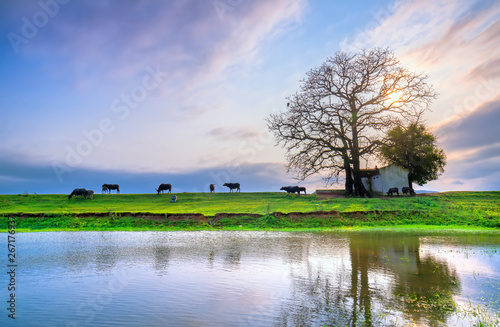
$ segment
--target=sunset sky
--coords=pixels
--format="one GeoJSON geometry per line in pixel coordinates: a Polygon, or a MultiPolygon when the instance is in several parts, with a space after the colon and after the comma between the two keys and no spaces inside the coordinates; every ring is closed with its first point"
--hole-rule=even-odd
{"type": "MultiPolygon", "coordinates": [[[[225,182],[241,182],[243,191],[279,191],[280,186],[298,184],[284,169],[284,150],[277,146],[267,130],[265,117],[286,108],[286,97],[296,91],[307,71],[319,65],[338,51],[358,51],[364,48],[390,47],[404,67],[427,74],[439,96],[425,118],[448,157],[446,171],[438,180],[417,188],[440,191],[461,190],[500,190],[500,2],[463,0],[340,1],[300,0],[199,0],[153,1],[0,0],[0,124],[0,193],[69,193],[75,186],[99,191],[102,183],[118,183],[124,193],[154,192],[159,183],[172,183],[174,192],[208,191],[208,184],[217,184],[217,191],[227,191],[221,185],[225,182]]],[[[312,190],[324,187],[319,177],[300,183],[312,190]]],[[[368,167],[379,164],[373,160],[368,167]]]]}

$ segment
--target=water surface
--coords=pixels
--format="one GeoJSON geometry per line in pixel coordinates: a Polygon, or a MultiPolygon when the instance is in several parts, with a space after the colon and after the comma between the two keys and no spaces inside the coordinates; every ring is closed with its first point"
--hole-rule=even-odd
{"type": "MultiPolygon", "coordinates": [[[[497,234],[485,234],[369,232],[301,233],[256,232],[52,232],[16,234],[18,266],[16,270],[16,320],[8,319],[5,308],[0,317],[0,326],[412,326],[472,326],[479,322],[498,323],[500,308],[500,239],[497,234]]],[[[8,274],[1,275],[2,303],[8,300],[8,274]]],[[[7,239],[7,234],[0,234],[1,239],[7,239]]]]}

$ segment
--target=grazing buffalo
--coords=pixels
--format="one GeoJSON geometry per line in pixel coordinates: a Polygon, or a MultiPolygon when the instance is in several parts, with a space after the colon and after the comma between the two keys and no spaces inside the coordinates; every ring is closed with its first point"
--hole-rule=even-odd
{"type": "Polygon", "coordinates": [[[210,193],[216,192],[215,191],[215,185],[214,184],[210,184],[210,193]]]}
{"type": "Polygon", "coordinates": [[[414,195],[415,193],[413,189],[409,187],[403,187],[402,189],[402,193],[405,195],[414,195]]]}
{"type": "Polygon", "coordinates": [[[119,185],[117,184],[104,184],[102,185],[103,191],[105,191],[105,187],[109,194],[111,191],[112,190],[116,190],[118,195],[119,192],[120,194],[119,185]]]}
{"type": "Polygon", "coordinates": [[[94,191],[92,190],[86,190],[85,193],[84,198],[88,198],[93,199],[94,193],[94,191]]]}
{"type": "Polygon", "coordinates": [[[88,191],[84,188],[75,188],[68,197],[68,199],[70,199],[74,196],[84,196],[82,197],[86,198],[86,191],[88,191]]]}
{"type": "Polygon", "coordinates": [[[306,193],[306,189],[305,187],[293,186],[284,186],[286,187],[281,187],[280,191],[281,190],[282,190],[286,191],[288,195],[291,193],[297,193],[298,196],[300,196],[300,192],[303,191],[305,195],[306,193]]]}
{"type": "Polygon", "coordinates": [[[109,191],[107,186],[105,183],[102,187],[102,192],[100,193],[105,194],[109,192],[107,191],[109,191]]]}
{"type": "Polygon", "coordinates": [[[399,196],[399,192],[398,188],[394,187],[392,188],[390,188],[387,193],[388,197],[389,195],[392,196],[394,192],[395,193],[399,196]]]}
{"type": "Polygon", "coordinates": [[[159,195],[161,191],[162,194],[165,190],[168,190],[168,193],[171,193],[172,187],[172,185],[171,184],[167,184],[163,183],[159,185],[158,189],[154,189],[156,190],[158,195],[159,195]]]}
{"type": "Polygon", "coordinates": [[[236,189],[237,192],[240,192],[240,183],[224,183],[223,186],[227,186],[230,190],[230,192],[233,192],[233,189],[236,189]]]}

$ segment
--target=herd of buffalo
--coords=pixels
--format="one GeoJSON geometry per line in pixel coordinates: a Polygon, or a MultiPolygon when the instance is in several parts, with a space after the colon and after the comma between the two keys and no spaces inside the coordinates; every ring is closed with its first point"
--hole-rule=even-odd
{"type": "MultiPolygon", "coordinates": [[[[412,188],[408,187],[403,187],[402,189],[402,193],[405,195],[415,195],[415,192],[412,188]]],[[[395,187],[388,189],[387,195],[392,196],[393,194],[397,194],[399,197],[399,189],[395,187]]]]}
{"type": "MultiPolygon", "coordinates": [[[[68,197],[69,200],[74,196],[81,196],[85,199],[93,199],[94,194],[94,190],[87,190],[84,188],[75,188],[68,197]]],[[[306,196],[306,188],[297,186],[284,186],[279,190],[286,191],[288,195],[296,193],[299,197],[302,191],[306,196]]],[[[114,189],[118,195],[120,193],[119,184],[102,184],[102,194],[110,193],[114,189]]],[[[172,185],[167,183],[161,183],[159,187],[155,189],[158,195],[165,192],[172,193],[172,185]]],[[[224,183],[223,186],[228,187],[230,192],[240,192],[240,183],[224,183]]],[[[405,195],[416,195],[413,189],[409,187],[403,187],[401,192],[405,195]]],[[[391,196],[396,193],[399,197],[399,189],[395,187],[389,189],[387,195],[391,196]]],[[[215,192],[215,184],[210,184],[209,188],[211,193],[215,192]]]]}
{"type": "MultiPolygon", "coordinates": [[[[80,196],[86,199],[93,199],[94,194],[94,190],[87,190],[84,188],[75,188],[67,198],[70,199],[74,196],[80,196]]],[[[293,193],[297,193],[300,197],[300,192],[304,192],[306,194],[306,187],[291,186],[281,187],[281,190],[285,190],[288,194],[293,193]]],[[[118,195],[120,193],[119,184],[102,184],[102,194],[110,193],[114,189],[118,195]]],[[[158,195],[165,192],[172,193],[172,185],[168,183],[162,183],[155,189],[158,195]]],[[[223,186],[228,187],[230,192],[241,192],[240,183],[224,183],[223,186]]],[[[215,192],[215,184],[210,184],[209,188],[211,193],[215,192]]]]}

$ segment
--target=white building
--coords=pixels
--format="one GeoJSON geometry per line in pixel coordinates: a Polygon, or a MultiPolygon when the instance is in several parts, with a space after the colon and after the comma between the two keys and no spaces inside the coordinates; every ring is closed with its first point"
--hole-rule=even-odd
{"type": "Polygon", "coordinates": [[[390,188],[397,187],[400,193],[402,188],[403,187],[408,186],[408,170],[403,168],[396,165],[391,165],[384,167],[380,168],[368,169],[361,169],[362,181],[366,189],[372,192],[376,192],[387,193],[390,188]]]}

